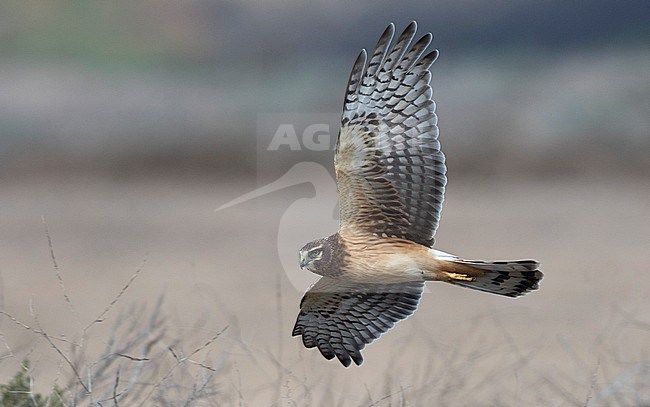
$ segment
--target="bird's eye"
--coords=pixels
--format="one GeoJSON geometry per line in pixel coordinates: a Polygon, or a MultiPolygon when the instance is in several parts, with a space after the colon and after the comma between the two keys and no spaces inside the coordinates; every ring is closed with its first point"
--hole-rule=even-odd
{"type": "Polygon", "coordinates": [[[317,257],[321,255],[322,255],[322,250],[318,249],[317,250],[313,250],[312,252],[312,256],[317,257]]]}

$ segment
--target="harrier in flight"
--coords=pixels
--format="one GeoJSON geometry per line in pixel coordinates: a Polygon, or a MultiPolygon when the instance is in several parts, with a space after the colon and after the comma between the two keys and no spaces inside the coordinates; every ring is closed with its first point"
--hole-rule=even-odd
{"type": "Polygon", "coordinates": [[[416,310],[426,281],[439,281],[509,297],[517,297],[537,288],[542,276],[538,261],[528,260],[489,262],[465,259],[434,249],[434,236],[438,226],[446,182],[445,156],[440,149],[435,105],[432,95],[430,67],[439,55],[437,49],[426,53],[433,36],[428,33],[412,44],[416,31],[416,23],[412,21],[393,43],[395,27],[392,23],[385,29],[370,58],[363,49],[355,62],[347,86],[341,125],[335,153],[335,169],[339,195],[340,217],[339,231],[331,236],[310,242],[300,250],[300,266],[323,277],[306,292],[301,301],[301,309],[293,331],[294,336],[301,335],[306,348],[317,347],[326,359],[337,358],[346,368],[353,361],[359,366],[363,361],[361,349],[416,310]]]}

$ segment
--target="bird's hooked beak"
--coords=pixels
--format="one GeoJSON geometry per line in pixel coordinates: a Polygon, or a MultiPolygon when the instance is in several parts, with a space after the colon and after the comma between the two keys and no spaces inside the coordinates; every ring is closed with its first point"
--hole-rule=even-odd
{"type": "Polygon", "coordinates": [[[302,250],[301,252],[300,250],[299,254],[300,264],[300,268],[303,269],[304,269],[307,264],[307,261],[302,250]]]}

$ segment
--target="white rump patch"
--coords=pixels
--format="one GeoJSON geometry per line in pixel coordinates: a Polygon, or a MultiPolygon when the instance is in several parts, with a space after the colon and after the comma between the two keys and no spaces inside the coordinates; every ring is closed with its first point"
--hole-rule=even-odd
{"type": "Polygon", "coordinates": [[[433,249],[429,249],[429,252],[435,255],[436,258],[440,260],[451,261],[459,260],[460,258],[457,256],[438,250],[431,248],[433,249]]]}

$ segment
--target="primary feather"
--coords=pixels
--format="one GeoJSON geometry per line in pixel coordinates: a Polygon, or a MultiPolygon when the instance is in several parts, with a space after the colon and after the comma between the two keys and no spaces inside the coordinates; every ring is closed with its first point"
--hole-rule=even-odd
{"type": "Polygon", "coordinates": [[[429,69],[439,53],[435,50],[422,57],[431,40],[431,34],[426,34],[411,46],[417,26],[413,21],[391,46],[395,28],[392,24],[384,31],[366,67],[367,54],[363,50],[356,61],[348,82],[335,162],[339,194],[341,227],[354,226],[376,235],[402,238],[430,247],[434,242],[434,235],[438,226],[446,182],[445,158],[438,140],[437,118],[430,85],[431,75],[429,69]]]}

